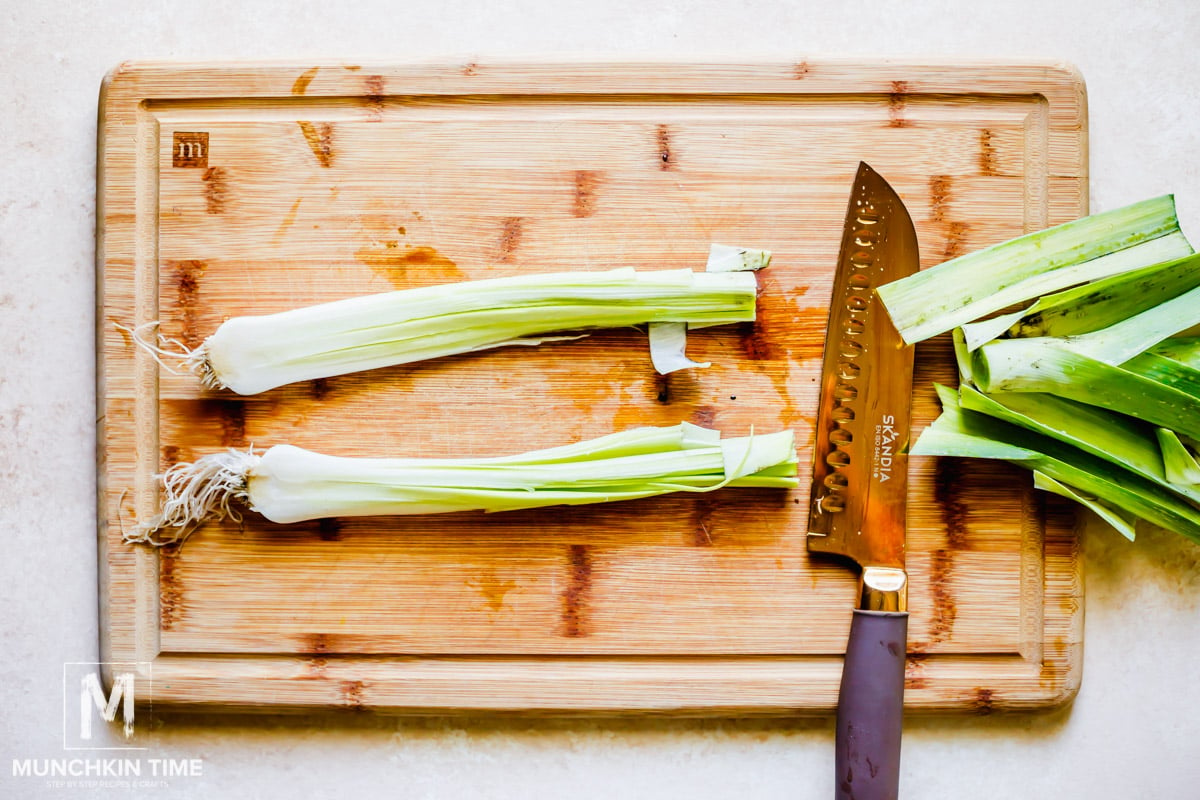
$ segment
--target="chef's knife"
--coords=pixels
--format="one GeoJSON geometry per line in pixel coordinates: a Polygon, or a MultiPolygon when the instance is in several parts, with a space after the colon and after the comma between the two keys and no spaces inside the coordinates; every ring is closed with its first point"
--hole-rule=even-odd
{"type": "Polygon", "coordinates": [[[895,330],[873,289],[917,271],[918,247],[913,223],[900,198],[886,181],[867,164],[861,163],[854,181],[844,227],[825,343],[807,541],[809,551],[848,557],[861,568],[860,596],[853,614],[838,698],[836,742],[836,798],[867,800],[897,797],[907,631],[907,581],[904,569],[909,415],[914,353],[895,330]]]}

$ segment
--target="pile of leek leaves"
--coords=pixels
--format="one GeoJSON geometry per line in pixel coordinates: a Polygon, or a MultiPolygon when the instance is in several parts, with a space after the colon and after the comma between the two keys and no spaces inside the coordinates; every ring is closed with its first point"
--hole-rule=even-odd
{"type": "Polygon", "coordinates": [[[914,455],[1000,459],[1031,470],[1035,486],[1082,503],[1131,540],[1139,519],[1200,542],[1200,259],[1180,230],[1172,196],[1163,196],[1037,232],[944,263],[878,289],[879,294],[899,332],[909,344],[951,331],[960,378],[958,389],[937,385],[943,413],[920,434],[910,453],[914,455]]]}

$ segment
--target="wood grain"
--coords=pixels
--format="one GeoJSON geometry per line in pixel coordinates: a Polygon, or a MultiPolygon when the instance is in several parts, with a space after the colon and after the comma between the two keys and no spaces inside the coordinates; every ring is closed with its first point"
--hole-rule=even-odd
{"type": "MultiPolygon", "coordinates": [[[[123,546],[121,528],[156,509],[155,474],[167,465],[220,449],[289,443],[343,455],[493,455],[544,447],[640,425],[694,421],[734,434],[793,427],[806,474],[828,297],[849,183],[861,158],[896,186],[916,220],[923,266],[1087,213],[1086,112],[1082,80],[1064,65],[810,62],[768,64],[129,64],[112,71],[101,95],[98,235],[101,571],[104,661],[141,662],[156,704],[206,708],[827,713],[833,707],[856,578],[841,564],[809,558],[804,545],[807,491],[732,490],[600,506],[489,515],[340,519],[277,527],[256,518],[205,527],[180,551],[123,546]],[[193,347],[230,315],[263,313],[369,292],[512,274],[621,266],[700,269],[711,241],[771,249],[756,323],[696,332],[688,354],[712,368],[662,379],[651,370],[643,332],[617,330],[543,348],[501,350],[292,385],[250,399],[201,389],[194,377],[165,372],[115,326],[160,320],[162,333],[193,347]]],[[[1053,707],[1079,688],[1083,594],[1071,512],[1007,465],[912,459],[908,541],[912,614],[906,703],[913,710],[981,712],[1053,707]]],[[[931,381],[954,379],[946,341],[918,347],[914,432],[938,413],[931,381]]]]}

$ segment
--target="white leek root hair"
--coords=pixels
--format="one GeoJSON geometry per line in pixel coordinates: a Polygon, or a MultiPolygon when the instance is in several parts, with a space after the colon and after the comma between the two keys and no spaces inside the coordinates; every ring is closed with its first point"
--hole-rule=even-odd
{"type": "Polygon", "coordinates": [[[181,375],[180,369],[173,368],[170,362],[192,374],[198,376],[203,386],[212,389],[222,389],[227,388],[217,375],[210,361],[207,339],[195,348],[189,348],[179,340],[156,334],[151,338],[150,331],[158,327],[159,321],[150,321],[133,328],[117,323],[113,323],[117,329],[129,335],[134,343],[149,354],[159,366],[172,375],[181,375]]]}
{"type": "Polygon", "coordinates": [[[142,543],[158,546],[182,544],[192,532],[204,522],[228,518],[241,522],[241,513],[230,501],[248,501],[248,472],[262,459],[251,450],[247,451],[230,450],[206,455],[191,463],[178,463],[166,470],[160,477],[163,495],[160,512],[150,519],[141,521],[131,530],[125,532],[124,540],[129,543],[142,543]]]}

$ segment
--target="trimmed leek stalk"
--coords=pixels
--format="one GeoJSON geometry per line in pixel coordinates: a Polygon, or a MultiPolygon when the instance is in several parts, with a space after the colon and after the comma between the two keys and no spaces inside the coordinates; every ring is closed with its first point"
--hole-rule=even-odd
{"type": "Polygon", "coordinates": [[[916,343],[1010,306],[1044,294],[1148,265],[1191,255],[1193,250],[1179,229],[1173,196],[1167,195],[1032,233],[946,262],[879,288],[877,292],[906,343],[916,343]]]}
{"type": "Polygon", "coordinates": [[[755,320],[757,281],[753,273],[740,271],[696,273],[688,269],[640,272],[624,268],[601,272],[575,272],[516,276],[410,289],[353,298],[262,316],[229,318],[188,357],[186,363],[209,388],[227,388],[241,395],[255,394],[289,383],[511,345],[533,345],[570,337],[545,334],[666,322],[698,327],[755,320]]]}
{"type": "Polygon", "coordinates": [[[1050,438],[961,407],[953,390],[938,387],[944,412],[923,431],[910,451],[910,455],[985,458],[1003,460],[1043,474],[1092,500],[1200,542],[1200,509],[1172,491],[1112,463],[1050,438]]]}
{"type": "MultiPolygon", "coordinates": [[[[984,344],[965,358],[959,350],[960,363],[966,361],[971,379],[985,392],[1047,392],[1123,413],[1194,436],[1200,436],[1200,395],[1188,392],[1200,383],[1200,373],[1181,363],[1148,351],[1200,322],[1200,255],[1165,263],[1156,270],[1137,270],[1128,280],[1109,279],[1095,283],[1086,291],[1068,291],[1036,302],[1026,322],[1053,311],[1041,326],[1017,328],[1018,334],[1026,330],[1053,334],[999,339],[984,344]]],[[[963,339],[971,338],[964,325],[963,339]]]]}
{"type": "Polygon", "coordinates": [[[1166,358],[1171,359],[1196,370],[1200,370],[1200,336],[1167,340],[1153,348],[1154,352],[1166,358]]]}
{"type": "Polygon", "coordinates": [[[708,492],[724,487],[792,488],[798,485],[795,445],[792,431],[723,439],[718,431],[683,423],[666,428],[644,427],[560,447],[495,458],[467,459],[398,458],[347,458],[316,453],[288,445],[274,446],[262,454],[231,450],[203,456],[195,462],[176,464],[162,475],[164,494],[161,513],[127,533],[127,541],[166,544],[182,541],[206,519],[241,518],[235,500],[273,522],[288,523],[337,516],[424,514],[469,511],[500,511],[628,500],[675,492],[708,492]]]}
{"type": "MultiPolygon", "coordinates": [[[[1168,338],[1190,328],[1200,321],[1200,288],[1196,288],[1104,328],[1080,335],[1067,337],[1045,336],[995,340],[978,349],[986,360],[988,348],[1003,348],[1007,350],[1006,359],[1031,360],[1045,347],[1063,348],[1111,365],[1119,365],[1168,338]]],[[[1087,313],[1088,309],[1085,305],[1078,313],[1087,313]]]]}

